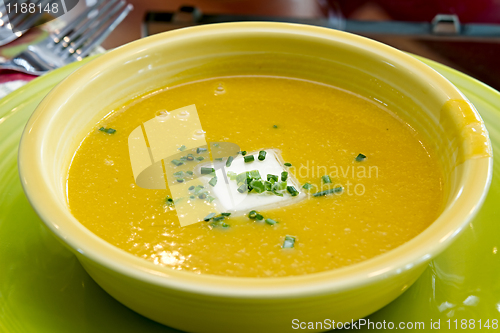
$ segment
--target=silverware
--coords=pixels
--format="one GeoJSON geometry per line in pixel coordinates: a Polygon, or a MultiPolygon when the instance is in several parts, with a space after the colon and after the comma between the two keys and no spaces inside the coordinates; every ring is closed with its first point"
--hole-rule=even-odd
{"type": "Polygon", "coordinates": [[[62,28],[54,31],[46,38],[40,42],[29,46],[27,50],[21,53],[9,61],[0,62],[0,69],[14,70],[34,75],[41,75],[49,71],[63,66],[72,62],[79,61],[85,57],[107,37],[115,28],[128,14],[133,8],[132,4],[128,4],[123,0],[103,0],[98,2],[93,6],[88,8],[81,14],[62,28]]]}
{"type": "MultiPolygon", "coordinates": [[[[18,38],[27,30],[35,25],[42,15],[44,11],[36,11],[32,13],[28,11],[23,12],[17,7],[12,7],[16,1],[8,0],[4,0],[0,5],[0,46],[4,45],[18,38]],[[12,12],[9,17],[7,11],[7,5],[11,5],[11,12],[14,8],[18,8],[17,12],[12,12]]],[[[36,9],[38,5],[42,9],[56,0],[35,0],[30,2],[34,4],[36,9]]]]}

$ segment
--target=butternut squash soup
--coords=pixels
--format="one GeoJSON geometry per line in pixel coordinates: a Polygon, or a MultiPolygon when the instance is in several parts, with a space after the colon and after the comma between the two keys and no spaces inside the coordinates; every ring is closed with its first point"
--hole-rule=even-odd
{"type": "Polygon", "coordinates": [[[265,76],[237,76],[213,78],[165,88],[134,99],[109,113],[84,139],[72,160],[67,181],[67,197],[72,214],[92,232],[117,247],[157,264],[196,273],[244,277],[271,277],[307,274],[330,270],[364,261],[395,248],[419,234],[440,214],[443,203],[442,173],[436,157],[426,146],[424,138],[380,103],[325,84],[290,78],[265,76]],[[209,145],[199,148],[184,142],[174,142],[179,155],[162,160],[163,175],[172,171],[175,176],[165,189],[143,188],[134,175],[129,148],[129,137],[152,118],[169,115],[171,110],[182,110],[187,106],[195,107],[203,131],[198,133],[209,145]],[[182,208],[200,207],[197,223],[181,225],[182,208]],[[245,205],[236,207],[223,194],[225,190],[245,197],[245,205]],[[237,152],[221,157],[216,156],[217,149],[226,144],[238,147],[237,152]],[[184,194],[174,194],[174,187],[184,194]]]}

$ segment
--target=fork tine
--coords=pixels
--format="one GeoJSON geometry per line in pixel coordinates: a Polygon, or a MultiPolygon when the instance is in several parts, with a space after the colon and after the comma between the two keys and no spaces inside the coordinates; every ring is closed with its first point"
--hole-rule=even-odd
{"type": "MultiPolygon", "coordinates": [[[[26,30],[33,26],[36,22],[43,14],[43,12],[38,12],[38,11],[34,13],[33,13],[17,27],[17,30],[22,31],[26,30]]],[[[42,8],[47,4],[51,3],[54,0],[42,0],[40,3],[42,7],[42,8]]]]}
{"type": "Polygon", "coordinates": [[[84,32],[88,31],[89,27],[95,22],[101,21],[101,16],[102,16],[119,0],[110,0],[101,8],[99,10],[96,16],[91,18],[87,18],[87,20],[83,22],[81,26],[80,26],[74,31],[70,34],[66,36],[62,39],[62,47],[66,47],[72,42],[81,36],[84,32]]]}
{"type": "Polygon", "coordinates": [[[129,4],[124,8],[123,8],[120,14],[115,18],[102,27],[102,28],[95,37],[94,35],[92,40],[87,39],[91,41],[81,49],[76,49],[73,56],[79,61],[85,57],[98,45],[103,42],[106,38],[123,20],[129,13],[133,8],[133,4],[129,4]]]}
{"type": "Polygon", "coordinates": [[[53,32],[52,37],[55,43],[59,43],[64,36],[65,36],[78,26],[80,24],[84,21],[88,19],[88,14],[93,10],[100,6],[102,2],[99,0],[93,6],[89,7],[71,22],[70,22],[63,27],[60,31],[56,30],[53,32]]]}
{"type": "MultiPolygon", "coordinates": [[[[20,10],[13,18],[11,15],[12,19],[12,21],[9,16],[10,26],[12,30],[16,29],[19,31],[25,30],[20,28],[21,24],[21,22],[33,15],[37,15],[34,13],[30,13],[28,9],[24,14],[20,10]]],[[[33,3],[36,5],[39,1],[40,0],[35,0],[33,3]]],[[[28,0],[27,2],[29,5],[30,1],[28,0]]]]}

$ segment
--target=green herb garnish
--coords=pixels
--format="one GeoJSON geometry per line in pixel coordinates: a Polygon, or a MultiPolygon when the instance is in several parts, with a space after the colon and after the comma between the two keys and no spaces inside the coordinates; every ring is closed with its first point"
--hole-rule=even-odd
{"type": "Polygon", "coordinates": [[[220,158],[215,158],[216,161],[221,161],[224,159],[220,158]]]}
{"type": "Polygon", "coordinates": [[[200,193],[198,196],[199,199],[203,199],[207,198],[207,194],[205,193],[200,193]]]}
{"type": "Polygon", "coordinates": [[[102,127],[98,129],[100,130],[99,131],[105,132],[105,133],[109,134],[113,134],[117,131],[115,129],[111,128],[107,128],[107,129],[103,127],[102,127]]]}
{"type": "Polygon", "coordinates": [[[185,164],[181,161],[176,159],[175,159],[170,162],[177,166],[179,166],[185,164]]]}
{"type": "Polygon", "coordinates": [[[356,161],[359,162],[364,161],[367,157],[363,154],[360,153],[356,158],[356,161]]]}
{"type": "Polygon", "coordinates": [[[309,189],[313,188],[313,184],[312,186],[310,183],[306,183],[301,187],[307,190],[311,190],[309,189]]]}
{"type": "Polygon", "coordinates": [[[244,162],[246,163],[253,162],[255,158],[254,157],[253,155],[247,155],[249,156],[244,156],[244,162]]]}
{"type": "Polygon", "coordinates": [[[265,160],[267,152],[265,151],[259,151],[258,158],[258,160],[262,161],[265,160]]]}
{"type": "Polygon", "coordinates": [[[244,184],[240,186],[237,190],[238,192],[243,193],[247,192],[248,190],[247,184],[244,184]]]}
{"type": "Polygon", "coordinates": [[[214,168],[202,167],[200,170],[201,174],[211,174],[215,172],[215,169],[214,168]]]}
{"type": "Polygon", "coordinates": [[[217,147],[218,149],[219,145],[218,143],[213,143],[212,145],[213,147],[217,147]]]}
{"type": "Polygon", "coordinates": [[[221,213],[222,216],[224,216],[228,217],[232,214],[230,213],[221,213]]]}
{"type": "Polygon", "coordinates": [[[184,182],[184,179],[180,178],[177,178],[176,181],[180,183],[184,182]]]}
{"type": "Polygon", "coordinates": [[[216,221],[209,224],[213,227],[220,227],[227,228],[231,226],[222,221],[216,221]]]}
{"type": "Polygon", "coordinates": [[[183,151],[187,148],[185,147],[187,146],[183,145],[177,149],[180,151],[183,151]]]}
{"type": "Polygon", "coordinates": [[[266,191],[265,185],[263,184],[261,180],[254,180],[252,181],[251,181],[250,185],[255,192],[257,193],[261,193],[265,191],[266,191]]]}
{"type": "Polygon", "coordinates": [[[242,151],[240,152],[242,156],[245,156],[247,153],[247,151],[242,151]]]}
{"type": "Polygon", "coordinates": [[[282,181],[286,181],[288,177],[288,172],[284,171],[281,173],[281,179],[282,181]]]}
{"type": "Polygon", "coordinates": [[[207,151],[207,148],[202,148],[198,147],[196,151],[197,153],[198,154],[203,153],[207,151]]]}
{"type": "Polygon", "coordinates": [[[199,161],[200,161],[204,160],[204,157],[202,156],[198,156],[195,158],[199,161]]]}
{"type": "Polygon", "coordinates": [[[186,174],[191,175],[195,174],[192,172],[194,171],[188,171],[190,170],[186,171],[186,174]]]}
{"type": "Polygon", "coordinates": [[[258,213],[256,212],[258,211],[252,210],[248,213],[248,217],[251,219],[255,219],[258,213]]]}
{"type": "Polygon", "coordinates": [[[267,174],[267,180],[273,182],[277,182],[279,179],[277,175],[269,174],[267,174]]]}
{"type": "Polygon", "coordinates": [[[338,193],[342,191],[343,189],[343,187],[341,186],[334,188],[319,192],[314,193],[313,196],[315,197],[324,196],[330,194],[338,193]]]}
{"type": "Polygon", "coordinates": [[[209,214],[204,218],[204,221],[209,221],[214,217],[216,216],[216,213],[213,213],[213,212],[209,214]]]}
{"type": "Polygon", "coordinates": [[[279,127],[277,125],[273,125],[273,129],[274,127],[275,129],[279,127]]]}
{"type": "Polygon", "coordinates": [[[283,243],[282,248],[293,248],[296,238],[292,236],[288,235],[286,235],[283,243]]]}
{"type": "Polygon", "coordinates": [[[283,164],[286,166],[289,167],[293,166],[292,165],[292,164],[288,162],[287,162],[283,164]]]}
{"type": "Polygon", "coordinates": [[[255,179],[261,179],[261,176],[258,170],[253,170],[249,172],[249,174],[250,178],[255,179]]]}
{"type": "Polygon", "coordinates": [[[191,161],[195,160],[194,159],[194,156],[192,154],[188,154],[186,157],[186,160],[191,161]]]}
{"type": "Polygon", "coordinates": [[[275,225],[277,222],[278,224],[278,222],[272,219],[269,218],[265,220],[266,223],[270,225],[275,225]]]}
{"type": "Polygon", "coordinates": [[[215,198],[211,196],[207,196],[206,201],[208,201],[210,203],[214,201],[215,199],[215,198]]]}
{"type": "Polygon", "coordinates": [[[227,159],[226,163],[226,167],[230,167],[234,159],[233,156],[229,156],[227,159]]]}
{"type": "Polygon", "coordinates": [[[295,188],[294,186],[287,186],[287,190],[291,195],[292,196],[297,196],[299,193],[295,188]]]}
{"type": "Polygon", "coordinates": [[[323,183],[328,184],[332,183],[331,179],[329,175],[326,175],[322,176],[322,179],[323,183]]]}
{"type": "Polygon", "coordinates": [[[165,200],[166,204],[166,205],[170,206],[174,205],[174,200],[168,196],[167,196],[165,200]]]}
{"type": "Polygon", "coordinates": [[[216,176],[212,178],[209,182],[209,183],[213,188],[217,183],[217,178],[216,176]]]}

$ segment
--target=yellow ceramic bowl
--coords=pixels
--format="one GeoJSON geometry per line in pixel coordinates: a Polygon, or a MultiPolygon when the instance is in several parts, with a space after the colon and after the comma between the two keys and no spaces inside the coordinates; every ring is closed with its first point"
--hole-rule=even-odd
{"type": "Polygon", "coordinates": [[[128,44],[99,57],[69,76],[44,99],[28,122],[21,141],[19,156],[19,168],[23,185],[30,202],[53,233],[74,252],[86,270],[101,287],[123,304],[147,317],[175,328],[191,332],[271,332],[292,331],[298,322],[352,321],[372,313],[395,299],[417,279],[430,259],[447,247],[478,210],[482,203],[490,182],[492,166],[491,149],[486,130],[476,110],[454,86],[426,65],[406,54],[371,40],[338,31],[308,26],[271,23],[232,23],[201,26],[160,34],[128,44]],[[194,274],[157,266],[107,243],[83,227],[70,213],[65,195],[67,170],[75,150],[91,127],[115,107],[134,97],[163,86],[207,77],[240,74],[259,74],[293,76],[332,84],[358,93],[387,105],[417,130],[427,136],[439,155],[445,171],[446,206],[439,218],[421,234],[394,250],[359,264],[327,272],[284,278],[236,278],[194,274]]]}

